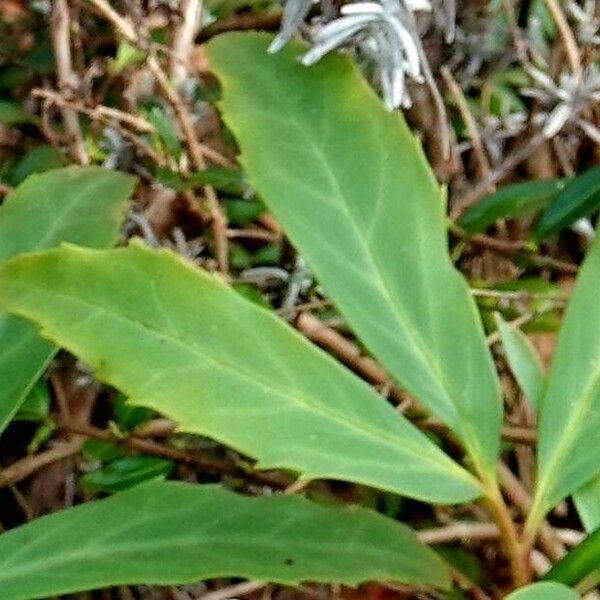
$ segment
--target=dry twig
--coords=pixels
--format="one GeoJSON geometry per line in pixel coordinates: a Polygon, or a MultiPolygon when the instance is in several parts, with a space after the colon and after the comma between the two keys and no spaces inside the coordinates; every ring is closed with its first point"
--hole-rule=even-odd
{"type": "Polygon", "coordinates": [[[75,439],[67,442],[62,442],[57,444],[48,450],[41,453],[23,458],[0,472],[0,488],[16,483],[28,477],[37,471],[50,464],[77,454],[80,450],[83,441],[79,439],[75,439]]]}
{"type": "MultiPolygon", "coordinates": [[[[67,0],[54,0],[51,21],[51,30],[59,89],[64,95],[71,96],[78,85],[78,78],[73,70],[71,54],[71,39],[70,34],[71,20],[67,0]]],[[[70,150],[73,157],[77,162],[83,165],[89,164],[89,158],[83,140],[77,112],[71,108],[65,106],[61,109],[70,150]]]]}

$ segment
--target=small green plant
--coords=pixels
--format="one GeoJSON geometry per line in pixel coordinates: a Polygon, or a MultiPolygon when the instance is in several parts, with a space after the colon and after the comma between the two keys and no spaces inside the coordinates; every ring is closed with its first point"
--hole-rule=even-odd
{"type": "MultiPolygon", "coordinates": [[[[348,60],[331,55],[309,70],[297,64],[298,46],[291,45],[275,56],[268,56],[269,35],[224,35],[209,44],[210,61],[223,86],[222,113],[240,146],[242,168],[356,334],[388,371],[426,410],[446,425],[452,456],[386,402],[375,391],[269,311],[245,299],[225,283],[165,250],[154,251],[135,241],[125,248],[106,250],[82,248],[84,240],[63,234],[45,244],[17,243],[0,257],[0,302],[13,315],[36,323],[42,337],[74,354],[92,368],[97,378],[125,393],[131,405],[153,409],[175,421],[182,432],[208,436],[257,460],[256,469],[287,469],[303,480],[326,478],[350,481],[434,504],[456,504],[479,499],[497,526],[515,586],[512,600],[576,599],[576,592],[566,587],[589,578],[600,561],[596,537],[577,550],[584,558],[568,556],[547,576],[556,580],[530,585],[529,556],[548,510],[575,493],[581,506],[598,504],[596,477],[600,472],[600,448],[594,437],[600,423],[600,306],[595,298],[600,280],[600,242],[591,248],[575,287],[549,374],[543,372],[526,340],[503,322],[498,323],[510,364],[538,416],[538,476],[532,505],[523,526],[514,520],[502,496],[497,473],[503,416],[502,395],[480,318],[466,282],[454,268],[447,252],[444,197],[418,144],[399,115],[388,113],[348,60]],[[59,240],[72,242],[49,250],[59,240]]],[[[447,591],[451,585],[451,568],[405,526],[365,509],[325,507],[304,498],[287,496],[245,498],[213,486],[156,481],[34,521],[0,536],[0,598],[31,598],[125,583],[186,583],[200,578],[233,576],[287,583],[309,580],[353,584],[368,580],[417,583],[447,591]]],[[[51,354],[51,346],[46,347],[18,398],[22,398],[51,354]]],[[[13,235],[6,218],[14,198],[0,212],[1,241],[13,235]]],[[[120,207],[132,185],[124,178],[114,200],[120,207]]],[[[17,409],[4,399],[6,419],[17,409]]],[[[587,511],[589,529],[600,525],[587,511]]]]}

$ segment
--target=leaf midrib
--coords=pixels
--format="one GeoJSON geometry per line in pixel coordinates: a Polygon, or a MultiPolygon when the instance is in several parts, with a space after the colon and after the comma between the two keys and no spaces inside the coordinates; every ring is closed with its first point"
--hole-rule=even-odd
{"type": "Polygon", "coordinates": [[[544,498],[551,491],[552,487],[559,479],[560,469],[580,430],[580,425],[592,404],[600,387],[600,369],[596,369],[596,374],[591,380],[576,406],[576,410],[571,415],[560,441],[545,466],[544,475],[540,482],[538,496],[547,500],[549,498],[544,498]]]}
{"type": "MultiPolygon", "coordinates": [[[[367,438],[374,438],[378,441],[384,441],[393,448],[402,450],[423,460],[425,450],[431,450],[427,448],[424,441],[423,447],[415,448],[409,443],[398,444],[399,439],[382,430],[365,427],[365,423],[328,410],[321,404],[316,404],[305,396],[291,393],[286,389],[275,386],[269,381],[265,382],[263,376],[256,377],[249,373],[238,365],[233,366],[225,360],[214,358],[195,347],[190,345],[183,339],[171,332],[167,335],[149,324],[124,316],[107,307],[89,302],[63,292],[53,290],[52,294],[59,298],[67,299],[78,303],[88,309],[93,309],[117,320],[122,320],[155,335],[168,339],[201,358],[252,382],[257,383],[282,395],[289,398],[296,404],[306,407],[320,418],[332,420],[356,431],[367,438]]],[[[429,455],[427,460],[437,467],[435,471],[441,471],[447,474],[454,474],[477,491],[478,487],[476,480],[449,458],[446,459],[440,450],[441,457],[429,455]]],[[[55,343],[60,344],[59,334],[54,340],[47,328],[42,327],[41,334],[47,333],[55,343]]],[[[308,344],[305,339],[299,336],[298,340],[303,344],[308,344]]],[[[399,418],[392,413],[393,418],[399,418]]],[[[407,421],[408,426],[412,425],[407,421]]]]}
{"type": "MultiPolygon", "coordinates": [[[[397,323],[412,336],[415,341],[415,345],[421,358],[421,362],[426,365],[432,375],[432,379],[440,383],[450,406],[459,417],[463,413],[459,403],[455,401],[454,394],[445,374],[441,369],[439,362],[430,352],[425,341],[415,328],[413,321],[407,315],[402,302],[395,302],[389,285],[381,270],[375,257],[370,248],[370,244],[364,233],[358,225],[357,220],[346,202],[336,174],[329,168],[325,153],[319,144],[312,138],[295,118],[288,118],[285,122],[292,123],[300,134],[316,152],[321,159],[321,163],[324,167],[324,171],[331,183],[338,201],[336,205],[342,209],[356,234],[357,239],[374,272],[377,276],[378,285],[397,323]]],[[[269,114],[259,111],[246,109],[247,112],[256,112],[270,119],[269,114]]],[[[464,426],[464,419],[459,419],[461,426],[464,426]]],[[[241,162],[246,162],[242,155],[241,162]]],[[[293,115],[293,111],[288,111],[293,115]]]]}

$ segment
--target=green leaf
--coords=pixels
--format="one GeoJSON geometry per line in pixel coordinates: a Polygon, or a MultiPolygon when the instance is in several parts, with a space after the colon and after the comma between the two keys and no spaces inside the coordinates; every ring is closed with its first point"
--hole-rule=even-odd
{"type": "Polygon", "coordinates": [[[334,508],[322,506],[297,496],[283,495],[250,498],[236,495],[217,486],[202,486],[170,482],[150,482],[100,501],[92,502],[41,518],[0,536],[0,586],[3,600],[23,600],[124,584],[146,584],[169,585],[195,582],[202,579],[220,577],[241,577],[295,585],[302,581],[337,582],[353,585],[368,580],[414,582],[445,588],[450,584],[448,569],[436,554],[417,540],[413,532],[401,524],[359,507],[334,508]]]}
{"type": "Polygon", "coordinates": [[[170,155],[177,160],[181,157],[182,149],[181,141],[173,127],[173,123],[161,105],[154,105],[149,110],[147,114],[148,119],[152,124],[165,148],[170,155]]]}
{"type": "Polygon", "coordinates": [[[572,496],[579,516],[587,532],[590,532],[600,528],[600,477],[597,476],[581,488],[572,496]]]}
{"type": "Polygon", "coordinates": [[[64,166],[67,161],[54,147],[42,145],[34,147],[30,150],[10,169],[5,178],[8,183],[13,186],[17,185],[24,181],[27,177],[35,173],[41,173],[56,168],[64,166]]]}
{"type": "Polygon", "coordinates": [[[237,199],[228,199],[223,203],[227,214],[228,222],[237,225],[247,225],[256,219],[265,212],[265,208],[260,202],[237,199]]]}
{"type": "Polygon", "coordinates": [[[125,449],[119,445],[101,440],[93,439],[87,439],[82,446],[82,453],[87,458],[103,462],[110,461],[123,457],[125,453],[125,449]]]}
{"type": "Polygon", "coordinates": [[[507,596],[505,600],[580,600],[580,596],[576,592],[562,584],[549,582],[538,582],[519,589],[507,596]]]}
{"type": "Polygon", "coordinates": [[[589,576],[597,572],[600,565],[600,528],[589,535],[578,545],[571,550],[557,563],[552,568],[544,577],[544,579],[563,583],[563,584],[575,586],[589,576]]]}
{"type": "MultiPolygon", "coordinates": [[[[7,196],[0,209],[0,262],[22,252],[53,247],[63,241],[98,247],[109,246],[116,241],[126,202],[133,189],[135,179],[123,174],[94,167],[67,167],[32,176],[7,196]]],[[[33,327],[26,322],[0,311],[0,420],[0,432],[5,428],[54,353],[54,347],[39,337],[33,327]]]]}
{"type": "Polygon", "coordinates": [[[582,266],[565,315],[553,358],[543,399],[540,406],[538,454],[538,482],[530,519],[530,528],[534,527],[550,508],[585,484],[600,472],[600,446],[597,442],[597,433],[600,426],[600,325],[600,304],[597,297],[600,286],[600,241],[595,241],[582,266]]]}
{"type": "Polygon", "coordinates": [[[197,186],[202,185],[210,185],[226,193],[236,193],[241,192],[246,184],[243,172],[238,169],[232,169],[216,167],[212,167],[198,172],[192,173],[188,179],[189,182],[197,186]]]}
{"type": "Polygon", "coordinates": [[[543,394],[546,381],[546,375],[538,354],[527,336],[517,328],[509,324],[496,312],[496,322],[508,363],[513,374],[533,409],[537,411],[543,394]]]}
{"type": "Polygon", "coordinates": [[[118,46],[115,58],[110,61],[109,68],[111,74],[116,75],[123,71],[126,67],[137,64],[143,60],[145,56],[144,53],[134,46],[125,41],[121,41],[118,46]]]}
{"type": "Polygon", "coordinates": [[[455,463],[366,384],[270,312],[241,297],[217,277],[198,270],[169,251],[153,251],[136,242],[127,248],[108,251],[96,251],[65,245],[54,251],[17,257],[0,268],[0,298],[12,311],[42,324],[42,334],[78,356],[94,370],[97,377],[124,392],[134,404],[152,408],[177,422],[181,431],[210,436],[259,460],[259,468],[286,468],[300,472],[306,478],[335,478],[361,483],[426,500],[448,503],[474,498],[480,493],[475,479],[455,463]]]}
{"type": "Polygon", "coordinates": [[[580,218],[597,209],[600,204],[600,166],[596,166],[571,180],[550,204],[543,214],[536,226],[534,234],[534,238],[539,241],[568,226],[580,218]]]}
{"type": "Polygon", "coordinates": [[[484,230],[498,220],[504,218],[514,218],[524,216],[535,212],[543,207],[565,187],[565,179],[548,179],[550,180],[531,181],[504,186],[497,191],[488,195],[469,208],[459,220],[457,224],[469,233],[476,233],[484,230]]]}
{"type": "Polygon", "coordinates": [[[12,101],[0,99],[0,123],[8,125],[17,125],[31,122],[32,118],[29,116],[20,103],[12,101]]]}
{"type": "Polygon", "coordinates": [[[253,33],[234,33],[213,38],[207,48],[209,59],[224,88],[221,107],[226,122],[239,141],[243,169],[267,206],[271,209],[356,334],[396,380],[453,429],[465,443],[476,469],[493,480],[499,444],[501,405],[497,379],[477,311],[464,281],[451,264],[447,251],[444,197],[417,141],[399,113],[389,113],[347,58],[330,55],[311,68],[305,68],[296,60],[303,47],[291,44],[274,56],[266,52],[272,37],[253,33]]]}
{"type": "Polygon", "coordinates": [[[206,185],[210,185],[223,192],[236,195],[242,195],[247,185],[242,171],[238,169],[234,169],[215,167],[210,167],[202,171],[196,172],[185,178],[165,168],[156,169],[155,178],[164,185],[178,191],[182,191],[194,187],[200,187],[206,185]]]}
{"type": "Polygon", "coordinates": [[[151,479],[163,478],[169,475],[173,467],[173,462],[151,456],[135,455],[116,459],[94,471],[87,473],[80,478],[80,484],[85,488],[92,491],[112,493],[126,489],[151,479]]]}
{"type": "Polygon", "coordinates": [[[45,421],[48,416],[50,405],[50,396],[46,382],[43,380],[38,380],[30,390],[16,414],[14,420],[38,422],[39,421],[45,421]]]}

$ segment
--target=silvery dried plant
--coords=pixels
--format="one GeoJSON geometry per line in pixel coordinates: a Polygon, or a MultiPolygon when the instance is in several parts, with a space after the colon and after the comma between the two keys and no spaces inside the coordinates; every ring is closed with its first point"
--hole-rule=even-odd
{"type": "Polygon", "coordinates": [[[583,44],[600,45],[600,18],[595,15],[595,0],[585,0],[583,7],[572,0],[569,0],[566,5],[567,10],[572,17],[575,23],[575,31],[578,41],[583,44]]]}
{"type": "Polygon", "coordinates": [[[551,138],[562,130],[567,124],[571,124],[582,130],[585,134],[596,142],[600,144],[600,130],[592,123],[580,115],[581,110],[586,106],[600,101],[600,70],[594,62],[585,67],[581,76],[566,72],[561,73],[557,83],[547,74],[542,71],[532,67],[527,70],[537,86],[521,90],[524,95],[536,98],[546,110],[536,117],[543,125],[542,131],[546,138],[551,138]]]}
{"type": "Polygon", "coordinates": [[[434,11],[435,22],[445,30],[447,41],[453,40],[454,32],[455,8],[454,0],[433,0],[433,7],[429,0],[385,0],[353,2],[342,5],[337,18],[328,18],[334,9],[328,0],[321,0],[322,14],[307,25],[305,21],[313,5],[312,0],[284,0],[283,16],[280,32],[270,47],[270,52],[276,52],[284,45],[302,28],[306,29],[312,46],[300,61],[306,65],[314,64],[330,51],[342,47],[351,49],[374,65],[379,87],[386,105],[390,109],[410,106],[411,102],[406,85],[407,79],[422,83],[425,79],[432,80],[426,58],[419,38],[413,12],[419,11],[434,11]]]}

